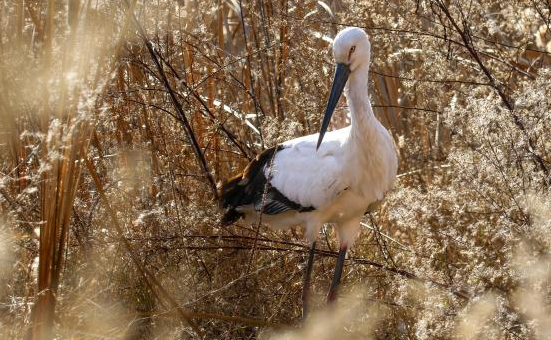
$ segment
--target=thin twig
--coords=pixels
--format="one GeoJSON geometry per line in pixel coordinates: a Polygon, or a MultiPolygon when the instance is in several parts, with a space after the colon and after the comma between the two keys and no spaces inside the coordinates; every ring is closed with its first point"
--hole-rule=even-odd
{"type": "MultiPolygon", "coordinates": [[[[181,104],[178,100],[174,91],[159,60],[151,43],[147,37],[147,34],[137,19],[133,11],[131,11],[132,20],[149,52],[151,58],[155,64],[158,72],[165,87],[179,116],[181,122],[185,129],[187,135],[200,166],[204,172],[207,178],[214,197],[217,198],[218,194],[216,187],[216,183],[210,171],[206,160],[204,156],[191,126],[184,112],[181,104]]],[[[128,0],[127,0],[125,2],[128,8],[129,6],[128,0]]]]}
{"type": "Polygon", "coordinates": [[[435,0],[438,6],[446,16],[461,38],[463,40],[464,46],[469,52],[471,56],[477,63],[484,74],[488,79],[490,84],[496,91],[509,111],[513,119],[515,125],[522,131],[528,142],[528,146],[527,150],[544,174],[546,183],[548,182],[549,175],[549,171],[542,157],[535,151],[536,147],[532,137],[528,135],[526,128],[520,117],[514,112],[514,105],[511,99],[504,91],[502,85],[498,83],[489,69],[485,65],[480,58],[478,53],[473,43],[470,33],[465,29],[461,29],[449,11],[448,7],[440,0],[435,0]]]}
{"type": "Polygon", "coordinates": [[[86,157],[85,160],[87,168],[94,182],[105,208],[118,236],[120,241],[126,250],[139,273],[142,277],[146,285],[153,295],[162,303],[161,294],[168,301],[170,305],[178,311],[178,316],[188,324],[200,338],[204,338],[203,332],[191,318],[192,313],[183,310],[158,281],[140,262],[133,250],[129,242],[124,236],[124,231],[119,223],[115,213],[111,207],[104,191],[103,186],[92,162],[86,157]],[[161,295],[156,291],[155,287],[160,290],[161,295]]]}

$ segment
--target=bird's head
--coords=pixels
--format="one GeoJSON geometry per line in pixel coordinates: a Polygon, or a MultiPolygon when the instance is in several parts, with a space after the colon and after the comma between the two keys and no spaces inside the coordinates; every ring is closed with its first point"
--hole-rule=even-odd
{"type": "Polygon", "coordinates": [[[370,52],[371,48],[369,38],[363,29],[355,27],[349,27],[340,31],[336,36],[333,43],[333,52],[336,64],[343,64],[347,66],[350,72],[354,72],[359,66],[368,65],[370,60],[370,52]]]}
{"type": "Polygon", "coordinates": [[[335,38],[333,44],[333,51],[336,64],[336,68],[330,95],[328,101],[317,144],[317,148],[319,148],[329,124],[332,115],[345,86],[350,74],[353,73],[364,66],[368,66],[370,61],[370,42],[367,34],[362,29],[355,27],[349,27],[340,31],[335,38]]]}

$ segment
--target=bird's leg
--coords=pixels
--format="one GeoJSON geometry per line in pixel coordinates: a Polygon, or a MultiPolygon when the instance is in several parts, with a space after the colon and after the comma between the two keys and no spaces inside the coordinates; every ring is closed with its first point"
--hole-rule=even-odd
{"type": "Polygon", "coordinates": [[[315,251],[316,246],[316,242],[314,241],[310,248],[307,265],[305,273],[303,286],[302,297],[302,316],[303,320],[306,319],[309,309],[309,303],[311,292],[311,274],[313,266],[315,251]]]}
{"type": "Polygon", "coordinates": [[[327,302],[330,303],[335,301],[338,287],[340,282],[341,277],[345,259],[347,250],[347,245],[341,245],[338,256],[337,262],[335,268],[333,279],[327,297],[327,302]]]}

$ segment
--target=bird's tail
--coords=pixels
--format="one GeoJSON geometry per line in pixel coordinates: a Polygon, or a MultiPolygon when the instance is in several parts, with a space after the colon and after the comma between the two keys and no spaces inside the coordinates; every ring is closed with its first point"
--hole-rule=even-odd
{"type": "Polygon", "coordinates": [[[228,180],[220,185],[218,190],[219,192],[220,201],[221,205],[224,210],[224,214],[221,220],[221,223],[223,226],[231,224],[235,222],[245,215],[235,209],[240,205],[242,198],[243,192],[243,187],[238,184],[242,181],[242,176],[238,175],[228,180]]]}
{"type": "MultiPolygon", "coordinates": [[[[245,216],[243,212],[239,211],[238,207],[252,205],[260,209],[263,193],[268,183],[264,172],[264,168],[273,158],[274,154],[283,148],[280,144],[264,151],[249,163],[242,173],[234,177],[219,185],[218,194],[222,206],[225,212],[221,222],[224,225],[230,224],[245,216]]],[[[266,209],[265,213],[269,213],[266,209]]]]}

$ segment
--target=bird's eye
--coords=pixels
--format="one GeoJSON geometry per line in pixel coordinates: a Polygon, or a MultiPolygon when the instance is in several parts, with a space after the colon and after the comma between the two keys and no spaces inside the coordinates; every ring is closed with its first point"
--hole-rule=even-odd
{"type": "Polygon", "coordinates": [[[350,49],[348,57],[349,60],[352,54],[355,50],[356,46],[352,46],[350,49]]]}

